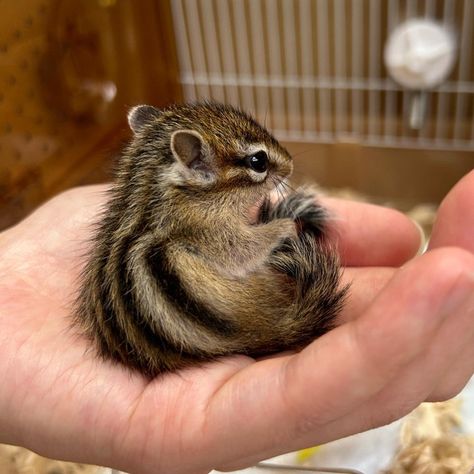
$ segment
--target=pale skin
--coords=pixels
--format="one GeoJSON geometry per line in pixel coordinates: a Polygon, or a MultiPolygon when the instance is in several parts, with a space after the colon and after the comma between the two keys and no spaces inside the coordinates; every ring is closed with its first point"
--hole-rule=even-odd
{"type": "Polygon", "coordinates": [[[85,338],[71,330],[71,301],[91,230],[90,225],[104,201],[103,187],[79,188],[58,196],[15,227],[0,234],[0,442],[23,445],[46,456],[109,466],[137,474],[205,474],[213,468],[230,470],[246,466],[273,455],[321,443],[385,424],[406,414],[422,402],[444,400],[457,394],[474,372],[474,172],[465,177],[443,200],[428,253],[415,257],[421,240],[414,224],[397,212],[368,205],[330,199],[324,202],[338,217],[339,245],[346,269],[344,278],[353,282],[350,296],[338,327],[297,354],[283,354],[260,361],[238,356],[149,380],[114,363],[98,360],[85,338]]]}

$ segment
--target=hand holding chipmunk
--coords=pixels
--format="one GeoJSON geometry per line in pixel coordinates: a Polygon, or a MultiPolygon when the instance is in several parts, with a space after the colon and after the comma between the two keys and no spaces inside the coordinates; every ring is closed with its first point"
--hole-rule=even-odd
{"type": "Polygon", "coordinates": [[[88,347],[87,340],[70,330],[70,297],[78,276],[88,226],[102,203],[101,187],[79,188],[56,197],[18,225],[0,235],[0,441],[25,446],[47,456],[107,465],[135,473],[202,474],[213,468],[230,469],[246,466],[273,455],[327,441],[390,422],[410,411],[422,401],[446,399],[458,393],[474,371],[473,299],[474,245],[474,173],[470,173],[453,189],[441,206],[428,253],[412,259],[420,243],[415,226],[398,213],[373,206],[329,199],[323,203],[342,218],[338,224],[345,279],[352,282],[351,293],[341,317],[345,322],[296,354],[283,354],[263,360],[234,356],[176,373],[167,373],[151,381],[114,363],[99,361],[88,347]]]}

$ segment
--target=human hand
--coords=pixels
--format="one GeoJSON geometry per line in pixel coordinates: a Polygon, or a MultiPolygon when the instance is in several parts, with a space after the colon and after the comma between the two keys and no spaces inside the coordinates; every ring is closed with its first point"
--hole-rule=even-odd
{"type": "Polygon", "coordinates": [[[100,187],[78,188],[55,198],[17,226],[0,235],[0,441],[26,446],[46,456],[111,466],[134,473],[201,474],[213,468],[234,469],[283,452],[322,443],[389,422],[404,415],[423,401],[449,398],[460,390],[474,370],[474,275],[474,238],[474,173],[469,174],[449,195],[441,208],[428,254],[414,258],[399,269],[394,269],[416,254],[420,238],[412,223],[398,213],[373,206],[328,199],[326,203],[339,217],[340,250],[346,266],[344,278],[352,282],[351,293],[339,326],[297,354],[284,354],[258,361],[240,355],[149,380],[114,363],[101,361],[88,348],[90,343],[71,328],[71,306],[93,221],[103,201],[100,187]],[[440,248],[455,245],[463,248],[440,248]]]}

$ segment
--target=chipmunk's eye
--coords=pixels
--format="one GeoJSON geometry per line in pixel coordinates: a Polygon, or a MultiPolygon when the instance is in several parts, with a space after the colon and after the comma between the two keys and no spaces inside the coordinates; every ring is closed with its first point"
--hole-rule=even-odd
{"type": "Polygon", "coordinates": [[[263,173],[267,171],[268,167],[268,159],[267,155],[264,151],[260,151],[248,157],[247,157],[246,161],[249,168],[258,173],[263,173]]]}

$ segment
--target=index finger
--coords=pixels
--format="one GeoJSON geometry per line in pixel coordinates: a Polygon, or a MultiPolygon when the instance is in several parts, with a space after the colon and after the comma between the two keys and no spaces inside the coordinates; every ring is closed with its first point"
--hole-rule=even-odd
{"type": "Polygon", "coordinates": [[[417,253],[422,243],[422,232],[415,222],[399,211],[371,204],[332,198],[320,198],[321,204],[329,210],[332,217],[330,224],[331,232],[331,237],[336,243],[344,266],[399,266],[407,261],[417,253]]]}

